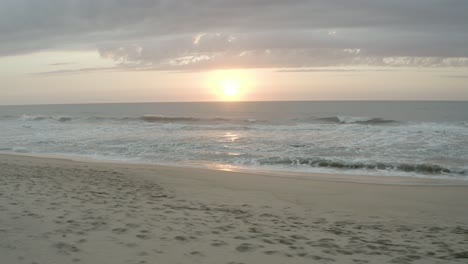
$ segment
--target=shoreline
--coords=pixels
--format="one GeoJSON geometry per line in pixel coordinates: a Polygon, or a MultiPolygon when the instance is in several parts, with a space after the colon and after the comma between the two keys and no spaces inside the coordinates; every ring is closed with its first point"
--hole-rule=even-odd
{"type": "Polygon", "coordinates": [[[349,174],[331,173],[317,173],[313,172],[309,173],[303,172],[277,171],[238,169],[221,169],[179,165],[165,165],[140,162],[135,162],[112,160],[104,160],[78,156],[61,154],[18,153],[12,153],[4,151],[0,151],[0,156],[12,156],[29,157],[43,159],[63,160],[77,162],[89,163],[122,165],[151,167],[156,168],[160,167],[174,169],[190,169],[203,171],[226,172],[272,177],[277,177],[293,179],[324,181],[363,184],[401,185],[411,185],[416,186],[420,185],[437,186],[468,186],[468,180],[435,178],[426,178],[415,176],[372,175],[349,174]]]}
{"type": "MultiPolygon", "coordinates": [[[[461,200],[468,206],[468,184],[453,184],[444,180],[436,181],[440,184],[428,184],[425,179],[406,178],[407,182],[402,182],[402,177],[382,177],[383,181],[375,181],[375,177],[363,176],[361,181],[350,181],[347,175],[312,174],[307,177],[282,176],[267,174],[260,174],[241,172],[204,169],[199,168],[167,166],[113,162],[101,162],[96,160],[84,161],[62,158],[39,157],[24,155],[8,155],[0,154],[0,160],[21,164],[30,164],[55,168],[59,171],[63,168],[93,168],[98,171],[101,169],[116,172],[120,172],[137,179],[165,184],[175,188],[182,188],[184,193],[192,193],[195,188],[211,193],[205,187],[219,188],[224,191],[234,191],[235,196],[240,191],[248,190],[257,193],[269,193],[279,199],[287,202],[298,203],[303,200],[302,207],[310,204],[317,205],[317,201],[312,201],[317,194],[321,200],[323,194],[331,193],[341,195],[345,199],[350,198],[355,199],[353,206],[358,206],[364,209],[371,205],[377,210],[385,212],[378,204],[384,202],[391,206],[397,199],[404,203],[418,197],[418,202],[457,202],[459,205],[461,200]],[[444,197],[430,196],[437,192],[446,196],[444,201],[440,200],[444,197]],[[373,204],[373,200],[382,197],[386,198],[373,204]],[[455,196],[464,197],[455,201],[455,196]],[[355,201],[363,202],[362,204],[355,201]]],[[[463,216],[468,224],[468,211],[463,216]]],[[[328,208],[327,201],[319,201],[328,208]]],[[[222,192],[216,194],[222,196],[222,192]]],[[[447,207],[452,205],[447,203],[447,207]]]]}
{"type": "Polygon", "coordinates": [[[21,155],[6,155],[0,154],[0,262],[24,264],[39,263],[80,263],[121,264],[167,263],[234,264],[245,263],[273,264],[344,263],[356,264],[371,263],[422,264],[431,263],[466,263],[468,239],[468,186],[426,185],[400,185],[350,182],[284,177],[199,169],[131,164],[74,161],[67,159],[40,158],[21,155]]]}

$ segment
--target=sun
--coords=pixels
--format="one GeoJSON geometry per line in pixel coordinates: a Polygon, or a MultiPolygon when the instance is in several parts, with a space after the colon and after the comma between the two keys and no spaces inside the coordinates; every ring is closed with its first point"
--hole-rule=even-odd
{"type": "Polygon", "coordinates": [[[232,80],[227,80],[222,83],[222,85],[223,93],[226,98],[232,98],[236,97],[239,93],[240,85],[238,81],[232,80]]]}
{"type": "Polygon", "coordinates": [[[241,101],[246,99],[251,90],[253,86],[253,77],[245,71],[241,70],[218,70],[209,73],[207,80],[207,86],[211,88],[217,100],[224,101],[241,101]]]}

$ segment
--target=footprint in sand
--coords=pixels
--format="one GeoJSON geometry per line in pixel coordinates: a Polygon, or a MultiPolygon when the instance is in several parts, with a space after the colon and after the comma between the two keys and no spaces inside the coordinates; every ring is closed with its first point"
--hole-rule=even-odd
{"type": "Polygon", "coordinates": [[[53,245],[57,250],[58,248],[59,253],[63,254],[68,255],[71,253],[76,253],[80,251],[75,245],[70,244],[63,242],[59,242],[53,245]]]}
{"type": "Polygon", "coordinates": [[[139,234],[135,236],[138,238],[142,239],[146,239],[144,240],[149,239],[150,239],[150,236],[146,234],[139,234]]]}
{"type": "Polygon", "coordinates": [[[264,246],[250,244],[248,243],[244,243],[236,247],[236,250],[239,252],[250,252],[254,251],[259,248],[264,246]]]}
{"type": "Polygon", "coordinates": [[[174,239],[180,241],[187,241],[187,238],[183,236],[175,236],[174,239]]]}
{"type": "Polygon", "coordinates": [[[203,257],[204,255],[204,254],[198,251],[193,251],[189,253],[191,254],[189,255],[203,257]]]}
{"type": "Polygon", "coordinates": [[[213,243],[210,244],[215,247],[223,246],[227,245],[227,243],[223,241],[218,240],[214,240],[213,243]]]}
{"type": "Polygon", "coordinates": [[[116,228],[112,229],[112,232],[116,234],[120,234],[119,235],[124,233],[128,231],[127,230],[126,228],[116,228]]]}

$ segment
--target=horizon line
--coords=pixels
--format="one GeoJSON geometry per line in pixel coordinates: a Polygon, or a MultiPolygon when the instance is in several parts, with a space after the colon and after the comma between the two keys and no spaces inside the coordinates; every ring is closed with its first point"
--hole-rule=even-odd
{"type": "Polygon", "coordinates": [[[19,104],[0,104],[0,107],[7,106],[42,106],[65,105],[86,105],[109,104],[150,104],[189,103],[226,103],[230,104],[237,103],[270,103],[293,102],[468,102],[468,99],[464,100],[392,100],[376,99],[374,100],[262,100],[228,101],[150,101],[128,102],[88,102],[78,103],[59,103],[19,104]]]}

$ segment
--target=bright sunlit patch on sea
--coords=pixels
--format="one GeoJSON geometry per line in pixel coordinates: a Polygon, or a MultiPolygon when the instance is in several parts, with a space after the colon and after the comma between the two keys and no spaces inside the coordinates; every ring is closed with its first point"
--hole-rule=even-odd
{"type": "Polygon", "coordinates": [[[227,171],[233,172],[240,171],[239,167],[233,165],[225,164],[214,164],[210,165],[206,165],[207,168],[216,170],[227,171]]]}
{"type": "Polygon", "coordinates": [[[232,143],[240,139],[240,135],[238,133],[226,132],[223,137],[222,142],[230,142],[232,143]]]}

